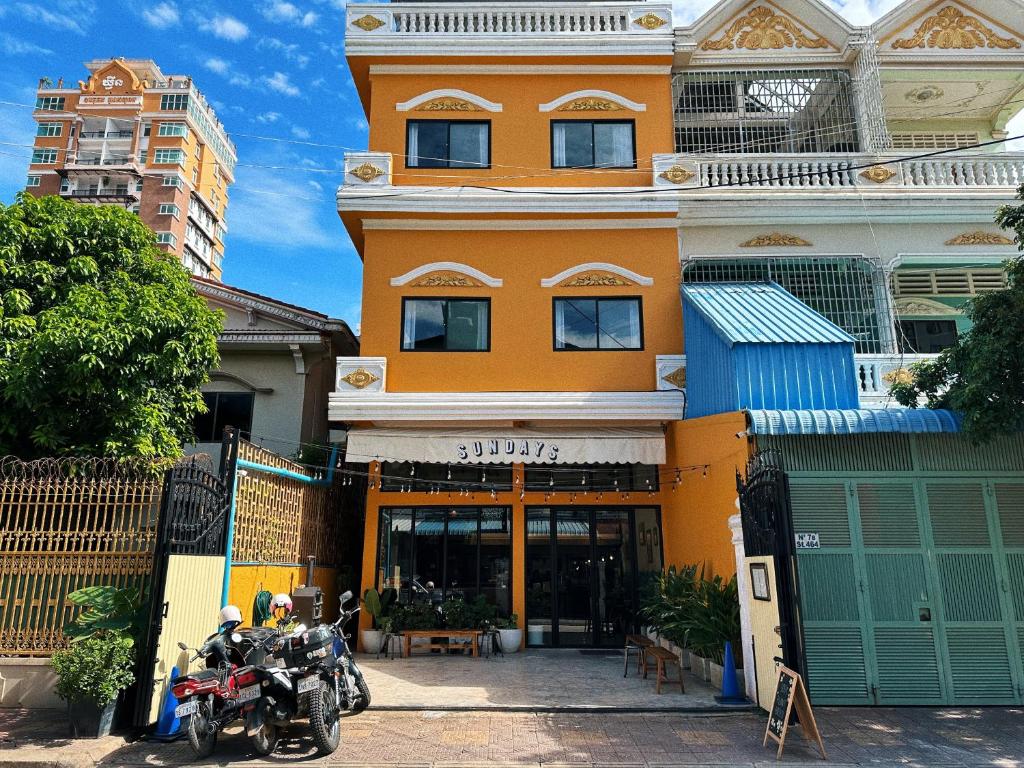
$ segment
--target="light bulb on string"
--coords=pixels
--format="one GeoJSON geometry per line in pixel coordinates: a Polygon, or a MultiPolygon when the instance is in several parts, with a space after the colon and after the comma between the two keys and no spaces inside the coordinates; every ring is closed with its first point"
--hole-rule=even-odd
{"type": "Polygon", "coordinates": [[[707,477],[707,466],[706,464],[703,468],[702,477],[705,478],[707,477]]]}
{"type": "Polygon", "coordinates": [[[450,480],[452,479],[452,474],[451,467],[452,466],[448,465],[447,470],[447,479],[450,480]]]}

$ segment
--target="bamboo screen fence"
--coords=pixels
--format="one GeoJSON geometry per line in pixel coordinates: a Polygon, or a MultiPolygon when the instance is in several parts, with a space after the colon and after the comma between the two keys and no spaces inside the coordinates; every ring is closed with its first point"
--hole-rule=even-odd
{"type": "Polygon", "coordinates": [[[151,572],[164,474],[145,464],[130,464],[98,459],[47,459],[29,462],[6,458],[0,460],[0,655],[48,656],[68,643],[60,628],[74,618],[77,608],[65,600],[67,594],[82,587],[98,584],[144,587],[151,572]]]}
{"type": "MultiPolygon", "coordinates": [[[[232,559],[237,563],[305,563],[307,556],[315,556],[318,565],[328,566],[337,565],[338,538],[339,532],[337,495],[341,489],[323,484],[312,484],[269,473],[240,469],[237,483],[234,539],[232,559]]],[[[283,469],[313,478],[307,468],[251,443],[239,441],[239,459],[283,469]]]]}

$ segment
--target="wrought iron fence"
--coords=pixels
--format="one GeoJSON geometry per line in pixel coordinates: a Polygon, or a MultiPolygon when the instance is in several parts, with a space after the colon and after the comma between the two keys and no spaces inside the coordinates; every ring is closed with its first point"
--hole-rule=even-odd
{"type": "Polygon", "coordinates": [[[152,464],[95,459],[49,459],[27,462],[8,457],[0,460],[0,654],[47,656],[68,644],[60,628],[75,617],[78,608],[65,600],[67,593],[95,584],[144,587],[151,571],[164,474],[152,464]]]}

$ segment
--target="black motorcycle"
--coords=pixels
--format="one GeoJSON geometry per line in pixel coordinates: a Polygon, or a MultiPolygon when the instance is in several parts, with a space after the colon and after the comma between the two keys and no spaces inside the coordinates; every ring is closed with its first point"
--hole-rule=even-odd
{"type": "Polygon", "coordinates": [[[341,596],[340,618],[333,625],[322,625],[309,630],[293,632],[277,641],[263,666],[256,667],[256,674],[260,676],[261,698],[245,705],[246,730],[257,754],[269,755],[276,746],[279,736],[278,731],[296,719],[308,715],[315,746],[320,754],[333,754],[340,742],[340,716],[343,711],[362,712],[370,703],[369,689],[348,647],[343,627],[360,610],[345,611],[343,605],[353,597],[350,591],[341,596]]]}

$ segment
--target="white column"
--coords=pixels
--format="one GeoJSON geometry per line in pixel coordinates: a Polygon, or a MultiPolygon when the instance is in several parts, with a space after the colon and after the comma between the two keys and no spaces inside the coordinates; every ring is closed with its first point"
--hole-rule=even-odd
{"type": "MultiPolygon", "coordinates": [[[[740,613],[742,655],[746,695],[752,701],[756,701],[757,694],[752,641],[752,628],[749,599],[750,593],[749,575],[746,567],[741,517],[739,513],[728,518],[735,554],[740,613]]],[[[739,499],[735,503],[739,509],[739,499]]]]}

